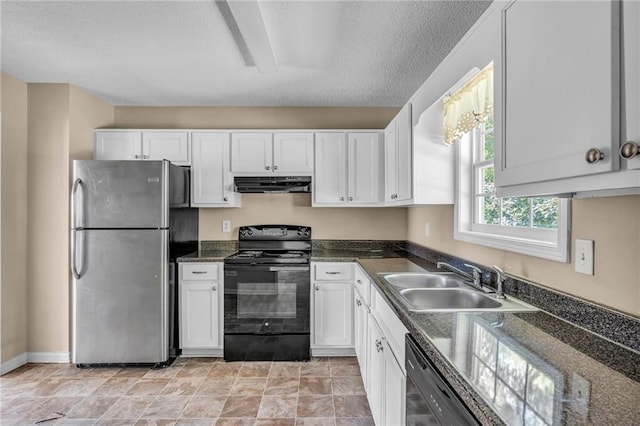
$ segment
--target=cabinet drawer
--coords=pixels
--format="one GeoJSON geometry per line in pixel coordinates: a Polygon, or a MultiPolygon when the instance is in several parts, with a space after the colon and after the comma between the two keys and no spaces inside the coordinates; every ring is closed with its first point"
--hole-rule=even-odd
{"type": "Polygon", "coordinates": [[[216,264],[208,263],[200,263],[196,262],[194,263],[186,263],[182,264],[182,269],[181,278],[184,280],[197,280],[216,281],[219,279],[220,265],[216,264]]]}
{"type": "Polygon", "coordinates": [[[354,265],[350,263],[320,263],[315,265],[315,280],[334,281],[352,281],[354,277],[354,265]]]}

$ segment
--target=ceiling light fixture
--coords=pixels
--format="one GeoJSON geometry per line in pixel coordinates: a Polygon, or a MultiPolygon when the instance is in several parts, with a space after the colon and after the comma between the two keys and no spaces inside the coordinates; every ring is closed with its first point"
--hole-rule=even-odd
{"type": "MultiPolygon", "coordinates": [[[[221,10],[226,9],[230,12],[235,23],[235,28],[230,24],[230,30],[239,32],[255,66],[260,73],[270,74],[278,72],[278,67],[273,52],[263,19],[258,1],[218,0],[221,10]]],[[[242,51],[243,46],[239,46],[240,50],[242,51]]]]}

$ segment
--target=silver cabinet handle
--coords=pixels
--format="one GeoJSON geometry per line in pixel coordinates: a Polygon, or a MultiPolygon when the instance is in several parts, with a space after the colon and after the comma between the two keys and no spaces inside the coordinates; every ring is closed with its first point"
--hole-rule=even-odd
{"type": "Polygon", "coordinates": [[[317,291],[321,290],[320,289],[320,288],[317,284],[315,287],[316,292],[317,291]]]}
{"type": "Polygon", "coordinates": [[[141,155],[135,154],[134,157],[136,159],[140,159],[141,157],[141,155]]]}
{"type": "Polygon", "coordinates": [[[207,271],[192,271],[192,274],[206,274],[209,272],[207,271]]]}
{"type": "Polygon", "coordinates": [[[143,155],[142,158],[144,159],[148,159],[151,157],[148,155],[143,155]]]}
{"type": "Polygon", "coordinates": [[[592,148],[587,151],[587,152],[585,156],[585,160],[590,164],[595,164],[597,163],[605,158],[605,153],[600,150],[596,148],[592,148]]]}
{"type": "Polygon", "coordinates": [[[629,141],[622,145],[619,151],[619,155],[623,158],[629,160],[637,156],[640,152],[640,145],[632,141],[629,141]]]}
{"type": "Polygon", "coordinates": [[[348,199],[349,201],[353,201],[353,197],[349,197],[348,199]]]}
{"type": "Polygon", "coordinates": [[[325,274],[328,275],[336,275],[340,274],[340,272],[336,271],[326,271],[325,274]]]}
{"type": "Polygon", "coordinates": [[[228,197],[224,197],[223,200],[223,201],[227,202],[228,201],[228,197]]]}
{"type": "Polygon", "coordinates": [[[362,284],[362,282],[359,278],[356,282],[359,284],[362,284]]]}
{"type": "Polygon", "coordinates": [[[271,166],[265,166],[265,168],[267,171],[271,170],[271,166]]]}
{"type": "Polygon", "coordinates": [[[217,290],[217,286],[213,285],[215,286],[212,286],[212,289],[210,290],[215,291],[217,290]]]}
{"type": "Polygon", "coordinates": [[[278,166],[276,165],[274,165],[273,168],[274,170],[278,170],[278,166]]]}
{"type": "Polygon", "coordinates": [[[361,306],[362,304],[360,300],[358,299],[356,299],[356,304],[357,306],[361,306]]]}
{"type": "Polygon", "coordinates": [[[377,339],[375,342],[377,352],[382,352],[384,349],[381,339],[377,339]]]}
{"type": "Polygon", "coordinates": [[[340,197],[340,201],[345,201],[345,197],[340,197]]]}

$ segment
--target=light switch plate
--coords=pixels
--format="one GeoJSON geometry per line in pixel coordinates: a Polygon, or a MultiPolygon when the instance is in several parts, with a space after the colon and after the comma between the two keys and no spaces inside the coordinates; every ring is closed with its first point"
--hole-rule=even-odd
{"type": "Polygon", "coordinates": [[[576,239],[575,244],[575,272],[581,273],[589,275],[594,275],[594,240],[584,240],[576,239]]]}
{"type": "Polygon", "coordinates": [[[231,227],[230,220],[223,220],[222,223],[222,232],[229,233],[227,232],[231,232],[231,227]]]}

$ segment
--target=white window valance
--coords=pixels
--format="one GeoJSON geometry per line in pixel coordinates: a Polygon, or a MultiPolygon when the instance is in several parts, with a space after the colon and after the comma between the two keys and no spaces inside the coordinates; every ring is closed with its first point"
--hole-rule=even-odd
{"type": "Polygon", "coordinates": [[[450,95],[443,98],[444,118],[444,135],[446,144],[452,144],[461,137],[467,133],[485,122],[487,118],[493,111],[493,63],[479,72],[466,83],[458,90],[450,95]]]}

